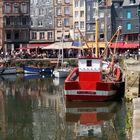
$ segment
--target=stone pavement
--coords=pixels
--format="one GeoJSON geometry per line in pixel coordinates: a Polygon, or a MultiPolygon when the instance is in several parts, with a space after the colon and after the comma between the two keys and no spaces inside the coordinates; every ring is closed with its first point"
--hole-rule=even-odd
{"type": "Polygon", "coordinates": [[[134,98],[133,101],[133,115],[132,119],[133,123],[132,134],[132,140],[140,140],[140,98],[134,98]]]}

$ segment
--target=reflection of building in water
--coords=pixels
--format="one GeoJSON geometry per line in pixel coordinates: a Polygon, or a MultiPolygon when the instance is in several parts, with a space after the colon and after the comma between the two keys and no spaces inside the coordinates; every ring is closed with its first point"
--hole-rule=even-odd
{"type": "Polygon", "coordinates": [[[5,104],[4,99],[3,92],[0,88],[0,127],[1,131],[0,129],[1,133],[5,134],[4,135],[0,135],[1,139],[5,139],[6,130],[6,126],[5,113],[5,104]]]}
{"type": "Polygon", "coordinates": [[[91,137],[99,139],[102,139],[103,137],[106,139],[111,138],[113,138],[108,140],[115,140],[116,136],[116,132],[113,126],[113,120],[112,120],[114,116],[117,111],[117,104],[116,102],[108,103],[103,103],[97,102],[99,103],[93,102],[77,102],[79,103],[74,102],[70,103],[71,102],[67,102],[66,105],[66,119],[67,125],[65,126],[69,126],[71,127],[67,128],[68,132],[66,132],[72,135],[75,139],[80,137],[81,138],[86,138],[91,137]],[[108,133],[104,133],[107,131],[108,131],[108,133]]]}
{"type": "MultiPolygon", "coordinates": [[[[3,81],[3,84],[0,84],[3,89],[3,93],[6,98],[6,109],[7,107],[6,114],[7,114],[6,118],[7,124],[3,123],[8,128],[6,133],[8,137],[18,139],[21,137],[26,140],[27,139],[31,140],[32,139],[37,140],[41,139],[42,140],[65,139],[65,130],[64,121],[65,111],[63,89],[60,87],[54,87],[52,79],[39,79],[26,81],[22,79],[19,80],[14,82],[11,82],[3,81]]],[[[2,111],[2,106],[0,103],[0,114],[4,111],[2,111]]],[[[2,115],[0,115],[0,124],[4,119],[1,119],[2,115]]],[[[2,114],[4,115],[5,113],[2,114]]]]}

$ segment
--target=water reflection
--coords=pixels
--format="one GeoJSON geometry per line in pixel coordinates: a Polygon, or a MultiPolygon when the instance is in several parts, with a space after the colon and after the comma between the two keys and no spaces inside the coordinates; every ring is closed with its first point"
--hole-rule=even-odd
{"type": "Polygon", "coordinates": [[[122,105],[116,102],[72,102],[72,103],[67,101],[66,104],[66,118],[67,126],[70,126],[74,129],[70,129],[68,133],[69,133],[73,134],[76,139],[88,138],[106,139],[109,140],[109,137],[113,139],[116,139],[117,134],[116,133],[113,124],[113,120],[115,115],[119,108],[122,105]]]}
{"type": "Polygon", "coordinates": [[[115,140],[118,134],[119,133],[115,132],[114,120],[118,120],[115,117],[121,108],[121,104],[114,102],[101,103],[87,102],[66,102],[64,97],[63,86],[64,79],[56,82],[57,79],[50,77],[41,77],[22,75],[17,75],[15,79],[5,77],[0,79],[0,139],[5,140],[52,140],[77,140],[84,139],[88,140],[96,138],[100,139],[115,140]],[[108,139],[109,136],[114,139],[108,139]]]}

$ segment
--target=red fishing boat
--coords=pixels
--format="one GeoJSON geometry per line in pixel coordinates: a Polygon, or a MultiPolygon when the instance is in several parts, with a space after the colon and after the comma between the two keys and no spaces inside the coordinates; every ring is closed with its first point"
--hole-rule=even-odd
{"type": "MultiPolygon", "coordinates": [[[[66,99],[70,100],[74,100],[103,101],[122,98],[124,94],[124,87],[123,74],[119,64],[115,63],[117,62],[115,57],[116,55],[116,49],[114,49],[114,53],[112,53],[112,58],[111,62],[104,61],[103,56],[102,58],[100,53],[99,55],[98,40],[98,18],[96,18],[96,38],[95,57],[93,54],[93,48],[88,48],[91,50],[85,55],[81,55],[78,59],[78,67],[74,68],[70,73],[66,79],[64,85],[66,99]]],[[[114,37],[119,35],[120,31],[121,28],[119,27],[114,36],[114,37]]]]}

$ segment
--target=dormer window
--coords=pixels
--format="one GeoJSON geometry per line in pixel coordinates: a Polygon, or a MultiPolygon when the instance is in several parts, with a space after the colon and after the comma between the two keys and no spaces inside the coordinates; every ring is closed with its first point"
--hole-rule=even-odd
{"type": "Polygon", "coordinates": [[[136,0],[130,0],[130,4],[135,4],[136,2],[136,0]]]}

